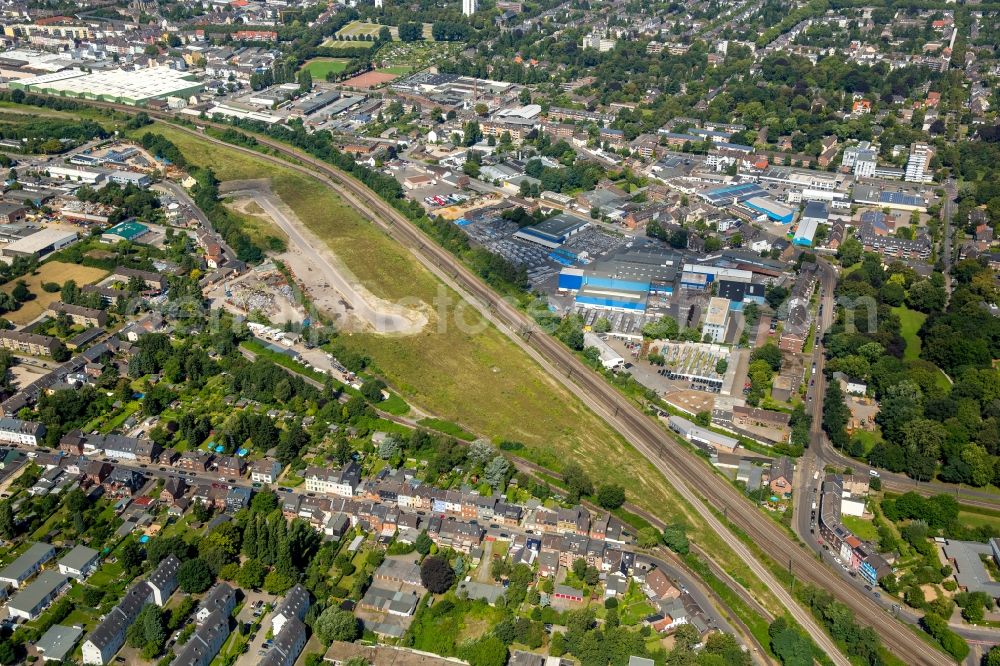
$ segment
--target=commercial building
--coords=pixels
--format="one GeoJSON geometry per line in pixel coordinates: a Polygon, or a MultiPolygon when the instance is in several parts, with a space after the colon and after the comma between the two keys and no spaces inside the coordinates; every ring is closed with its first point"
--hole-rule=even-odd
{"type": "Polygon", "coordinates": [[[713,341],[717,343],[721,343],[725,341],[726,331],[729,323],[730,303],[729,299],[721,297],[714,297],[710,299],[703,323],[703,331],[705,335],[710,336],[713,341]]]}
{"type": "Polygon", "coordinates": [[[33,575],[40,570],[43,565],[54,557],[56,553],[55,549],[51,544],[36,542],[10,564],[0,570],[0,583],[10,585],[18,589],[33,575]]]}
{"type": "Polygon", "coordinates": [[[58,569],[60,573],[78,580],[84,580],[97,569],[99,562],[99,551],[82,545],[77,545],[72,549],[58,561],[58,569]]]}
{"type": "Polygon", "coordinates": [[[623,357],[612,348],[601,338],[597,334],[588,331],[584,335],[584,348],[593,347],[598,350],[600,357],[600,361],[603,367],[608,370],[616,370],[624,368],[625,361],[623,357]]]}
{"type": "Polygon", "coordinates": [[[820,202],[810,201],[806,206],[801,216],[795,233],[793,239],[793,244],[800,246],[811,247],[813,244],[815,234],[820,224],[826,224],[829,219],[829,213],[825,205],[820,202]]]}
{"type": "Polygon", "coordinates": [[[66,247],[77,241],[77,232],[52,228],[44,228],[31,235],[8,244],[2,248],[2,256],[13,257],[30,257],[41,258],[50,253],[66,247]]]}
{"type": "Polygon", "coordinates": [[[513,237],[541,245],[551,249],[558,248],[570,237],[578,233],[590,225],[589,220],[565,213],[561,213],[532,226],[525,227],[516,232],[513,237]]]}
{"type": "Polygon", "coordinates": [[[71,97],[134,105],[142,105],[154,99],[164,99],[168,97],[188,97],[202,91],[203,85],[184,72],[164,67],[155,67],[132,71],[118,69],[89,72],[73,69],[10,82],[10,88],[65,97],[71,97]]]}
{"type": "Polygon", "coordinates": [[[7,603],[8,614],[12,617],[19,618],[30,621],[38,617],[58,596],[69,585],[69,577],[56,571],[45,571],[40,574],[37,579],[26,587],[7,603]]]}
{"type": "Polygon", "coordinates": [[[725,452],[731,452],[740,444],[737,439],[716,433],[710,430],[701,427],[681,417],[671,415],[668,420],[669,428],[700,448],[710,453],[725,452]]]}
{"type": "Polygon", "coordinates": [[[102,234],[101,241],[107,243],[116,243],[124,241],[132,242],[136,240],[147,233],[149,229],[146,225],[133,221],[126,221],[113,226],[102,234]]]}
{"type": "Polygon", "coordinates": [[[926,212],[927,207],[923,198],[919,196],[900,192],[884,191],[877,186],[857,185],[853,188],[852,199],[854,203],[907,211],[913,211],[926,212]]]}
{"type": "Polygon", "coordinates": [[[44,437],[46,430],[44,424],[36,422],[6,417],[0,419],[0,442],[36,446],[41,438],[44,437]]]}

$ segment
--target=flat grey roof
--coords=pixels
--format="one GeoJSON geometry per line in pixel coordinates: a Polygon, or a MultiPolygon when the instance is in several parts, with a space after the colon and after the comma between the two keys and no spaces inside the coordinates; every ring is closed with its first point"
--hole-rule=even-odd
{"type": "Polygon", "coordinates": [[[43,654],[46,660],[62,661],[72,650],[83,633],[83,629],[78,627],[69,627],[57,624],[51,626],[37,642],[35,646],[37,650],[43,654]]]}
{"type": "Polygon", "coordinates": [[[98,554],[97,550],[81,545],[77,545],[59,560],[59,564],[74,570],[82,570],[96,558],[98,554]]]}

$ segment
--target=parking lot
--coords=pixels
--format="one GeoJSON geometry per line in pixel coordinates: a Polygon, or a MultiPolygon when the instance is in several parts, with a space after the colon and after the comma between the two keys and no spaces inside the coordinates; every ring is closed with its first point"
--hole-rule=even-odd
{"type": "Polygon", "coordinates": [[[262,592],[247,591],[244,604],[237,617],[238,622],[245,624],[259,623],[256,632],[252,637],[245,652],[239,656],[236,662],[237,666],[252,666],[260,662],[269,648],[268,630],[270,629],[270,615],[278,597],[262,592]]]}

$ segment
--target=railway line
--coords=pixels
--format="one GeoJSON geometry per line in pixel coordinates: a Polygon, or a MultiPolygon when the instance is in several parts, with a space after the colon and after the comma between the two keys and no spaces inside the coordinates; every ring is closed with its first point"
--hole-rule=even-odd
{"type": "MultiPolygon", "coordinates": [[[[280,142],[254,135],[259,144],[291,159],[285,159],[221,141],[176,123],[172,126],[202,139],[316,177],[335,188],[347,201],[416,255],[421,261],[462,294],[502,330],[641,452],[666,478],[720,536],[727,538],[732,549],[777,597],[780,602],[836,664],[846,666],[850,663],[808,611],[801,607],[747,545],[733,535],[717,514],[747,535],[757,549],[787,568],[797,581],[826,589],[851,609],[858,621],[877,630],[886,648],[912,666],[954,663],[943,653],[933,647],[862,594],[844,582],[771,520],[761,514],[734,486],[718,476],[694,455],[554,338],[537,329],[533,321],[497,295],[453,255],[423,234],[414,224],[353,177],[320,160],[280,142]]],[[[134,114],[134,107],[92,101],[93,105],[134,114]]],[[[168,121],[174,120],[171,114],[147,110],[149,116],[168,121]]],[[[199,120],[199,124],[227,130],[229,125],[199,120]]]]}

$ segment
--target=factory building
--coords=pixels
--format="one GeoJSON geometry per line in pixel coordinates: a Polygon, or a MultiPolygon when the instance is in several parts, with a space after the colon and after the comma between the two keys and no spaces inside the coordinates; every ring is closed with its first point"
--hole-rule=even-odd
{"type": "Polygon", "coordinates": [[[204,85],[194,80],[186,73],[165,67],[155,67],[132,71],[118,69],[90,72],[77,69],[71,69],[10,82],[10,88],[59,96],[119,103],[131,105],[142,105],[153,99],[164,99],[168,97],[188,97],[201,91],[204,85]]]}
{"type": "Polygon", "coordinates": [[[793,238],[793,244],[800,246],[811,247],[819,224],[827,224],[829,220],[829,213],[825,205],[820,202],[808,202],[799,221],[798,226],[793,238]]]}
{"type": "Polygon", "coordinates": [[[669,253],[635,250],[622,253],[609,260],[595,263],[584,268],[565,268],[560,273],[558,284],[560,291],[576,293],[575,304],[597,309],[606,309],[614,311],[645,312],[649,294],[668,295],[672,294],[677,272],[674,255],[669,253]]]}
{"type": "Polygon", "coordinates": [[[523,228],[516,232],[513,237],[541,245],[551,249],[558,248],[570,237],[578,233],[589,226],[589,220],[565,213],[561,213],[537,224],[523,228]]]}

